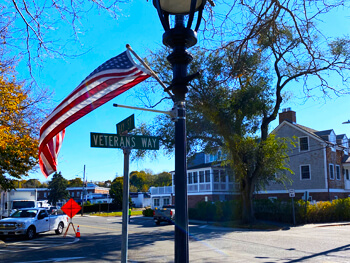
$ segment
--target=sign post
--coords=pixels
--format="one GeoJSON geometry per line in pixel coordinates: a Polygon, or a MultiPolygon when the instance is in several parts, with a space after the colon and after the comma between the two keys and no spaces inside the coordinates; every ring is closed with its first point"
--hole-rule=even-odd
{"type": "Polygon", "coordinates": [[[295,190],[293,189],[289,189],[289,197],[290,197],[293,199],[291,200],[292,204],[292,211],[293,221],[293,225],[296,225],[295,214],[294,200],[295,194],[295,190]]]}
{"type": "Polygon", "coordinates": [[[121,263],[127,263],[128,253],[128,224],[129,220],[128,216],[129,208],[129,163],[130,153],[132,149],[153,150],[159,150],[159,138],[152,136],[145,136],[131,135],[127,133],[135,128],[134,119],[134,115],[132,115],[120,122],[116,125],[118,134],[96,133],[90,132],[90,146],[97,148],[119,148],[123,149],[124,159],[124,167],[123,190],[122,219],[122,236],[121,259],[121,263]]]}
{"type": "Polygon", "coordinates": [[[131,149],[129,148],[125,148],[123,149],[124,157],[124,168],[123,189],[123,194],[122,215],[122,239],[121,262],[123,263],[127,263],[128,242],[128,225],[129,219],[128,221],[129,201],[129,160],[131,149]]]}

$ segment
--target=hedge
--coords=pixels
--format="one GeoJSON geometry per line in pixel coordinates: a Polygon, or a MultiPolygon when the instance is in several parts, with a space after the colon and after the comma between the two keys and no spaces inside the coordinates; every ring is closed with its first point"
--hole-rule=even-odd
{"type": "MultiPolygon", "coordinates": [[[[295,214],[296,224],[313,223],[321,223],[345,221],[350,221],[350,198],[347,198],[330,201],[324,201],[313,204],[307,201],[306,212],[305,214],[305,202],[301,200],[294,201],[295,214]]],[[[196,208],[189,208],[189,218],[192,219],[206,221],[231,221],[240,220],[241,216],[241,202],[238,200],[231,200],[233,201],[217,202],[213,203],[204,201],[197,203],[196,208]]],[[[258,200],[254,200],[254,210],[256,219],[281,222],[293,224],[292,205],[291,199],[283,200],[278,200],[260,199],[258,200]]]]}
{"type": "MultiPolygon", "coordinates": [[[[320,201],[314,204],[307,202],[305,210],[305,201],[301,200],[294,201],[296,224],[313,223],[321,223],[345,221],[350,221],[350,198],[346,198],[344,199],[339,199],[331,201],[320,201]]],[[[287,223],[293,223],[292,212],[292,205],[291,200],[256,200],[254,203],[255,211],[255,215],[257,219],[276,221],[287,223]]]]}
{"type": "Polygon", "coordinates": [[[195,208],[189,208],[189,218],[191,219],[207,221],[230,221],[239,220],[241,212],[241,207],[240,202],[236,200],[231,200],[233,201],[229,201],[221,202],[219,201],[214,203],[210,202],[206,202],[202,201],[197,203],[195,208]]]}

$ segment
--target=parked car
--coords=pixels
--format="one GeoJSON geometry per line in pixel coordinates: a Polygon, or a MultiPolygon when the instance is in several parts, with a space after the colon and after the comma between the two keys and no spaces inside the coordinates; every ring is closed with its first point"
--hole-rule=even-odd
{"type": "Polygon", "coordinates": [[[160,225],[161,222],[168,222],[169,224],[173,224],[175,220],[175,206],[173,205],[165,205],[167,206],[163,206],[162,209],[155,209],[153,213],[153,218],[155,222],[156,225],[160,225]]]}
{"type": "Polygon", "coordinates": [[[65,215],[49,215],[47,209],[43,208],[27,208],[25,209],[19,209],[9,217],[4,219],[0,220],[0,239],[4,239],[11,236],[25,236],[29,239],[33,239],[37,234],[49,231],[54,231],[58,235],[63,233],[63,229],[68,226],[68,217],[65,215]]]}

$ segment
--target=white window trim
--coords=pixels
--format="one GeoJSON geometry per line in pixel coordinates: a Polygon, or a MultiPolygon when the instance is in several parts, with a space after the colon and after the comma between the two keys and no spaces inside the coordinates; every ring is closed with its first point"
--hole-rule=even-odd
{"type": "Polygon", "coordinates": [[[306,152],[310,150],[309,139],[309,137],[307,136],[301,136],[303,137],[298,137],[299,143],[299,152],[306,152]],[[300,145],[300,139],[302,138],[307,138],[307,143],[308,149],[306,150],[301,150],[300,145]]]}
{"type": "Polygon", "coordinates": [[[329,176],[330,180],[334,180],[335,179],[334,176],[335,175],[334,164],[329,164],[329,170],[328,168],[329,172],[329,176]],[[332,165],[333,175],[333,179],[331,176],[331,167],[332,165]]]}
{"type": "Polygon", "coordinates": [[[299,168],[300,174],[300,180],[303,181],[307,180],[311,180],[311,165],[309,164],[302,164],[302,166],[301,164],[299,168]],[[302,176],[302,168],[301,167],[304,166],[309,166],[309,172],[310,178],[308,179],[303,179],[302,176]]]}
{"type": "Polygon", "coordinates": [[[336,180],[342,180],[341,179],[341,175],[340,166],[339,165],[335,165],[335,176],[336,180]],[[338,175],[337,171],[339,170],[339,179],[338,179],[337,175],[338,175]]]}

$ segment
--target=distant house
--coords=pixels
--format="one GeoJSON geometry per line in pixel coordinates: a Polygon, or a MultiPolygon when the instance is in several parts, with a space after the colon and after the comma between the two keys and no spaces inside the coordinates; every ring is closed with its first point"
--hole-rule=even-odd
{"type": "MultiPolygon", "coordinates": [[[[90,195],[91,197],[95,194],[97,194],[95,197],[90,199],[95,201],[92,202],[97,202],[97,197],[102,194],[107,195],[109,195],[109,188],[101,187],[98,186],[92,183],[87,183],[87,186],[83,187],[67,187],[67,189],[71,198],[80,203],[83,193],[83,189],[84,191],[84,196],[87,201],[86,197],[90,195]]],[[[49,191],[47,188],[37,188],[37,196],[38,200],[46,200],[48,199],[49,191]]],[[[99,200],[103,203],[104,201],[99,200]]]]}
{"type": "Polygon", "coordinates": [[[135,208],[141,208],[150,207],[151,205],[151,197],[150,193],[142,192],[130,192],[130,196],[133,204],[135,208]]]}
{"type": "MultiPolygon", "coordinates": [[[[238,186],[235,182],[232,172],[231,172],[220,165],[222,158],[220,150],[215,155],[203,153],[205,152],[197,153],[188,163],[187,173],[188,193],[188,207],[193,207],[200,201],[206,201],[210,202],[230,200],[239,195],[238,190],[239,190],[238,186]]],[[[160,187],[151,187],[150,189],[152,201],[152,208],[158,208],[166,205],[175,203],[175,187],[174,184],[172,186],[160,187]]],[[[174,172],[171,171],[173,183],[174,181],[174,172]]]]}
{"type": "MultiPolygon", "coordinates": [[[[286,185],[287,189],[294,189],[296,193],[296,198],[300,198],[304,195],[305,191],[309,192],[310,199],[318,201],[321,200],[331,200],[350,196],[350,183],[349,172],[350,168],[349,147],[349,140],[345,134],[337,135],[333,129],[318,131],[308,127],[296,123],[296,113],[289,108],[284,110],[279,115],[279,124],[272,133],[279,137],[293,138],[296,142],[297,147],[290,146],[289,161],[289,165],[294,174],[286,173],[292,180],[292,185],[286,185]]],[[[282,198],[288,197],[288,191],[280,184],[271,183],[267,188],[267,190],[257,193],[257,197],[282,198]]]]}

